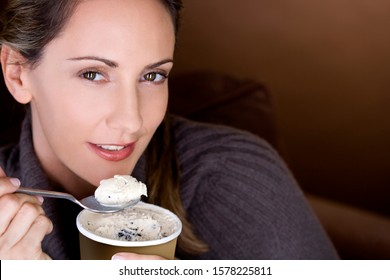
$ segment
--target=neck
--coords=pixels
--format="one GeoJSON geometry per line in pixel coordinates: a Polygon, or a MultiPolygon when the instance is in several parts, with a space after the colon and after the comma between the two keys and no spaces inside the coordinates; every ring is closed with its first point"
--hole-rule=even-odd
{"type": "Polygon", "coordinates": [[[73,195],[76,199],[81,199],[94,194],[96,187],[75,175],[71,176],[64,176],[66,177],[56,175],[49,171],[44,168],[45,171],[49,176],[50,181],[54,183],[55,185],[59,185],[63,191],[73,195]]]}

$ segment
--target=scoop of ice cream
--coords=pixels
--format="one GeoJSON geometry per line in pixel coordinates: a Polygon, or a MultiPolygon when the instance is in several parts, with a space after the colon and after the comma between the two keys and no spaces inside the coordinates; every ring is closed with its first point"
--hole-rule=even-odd
{"type": "Polygon", "coordinates": [[[127,204],[131,201],[139,199],[143,195],[147,196],[147,189],[145,184],[139,181],[133,177],[128,175],[116,175],[112,178],[101,180],[99,187],[95,190],[95,197],[98,202],[103,205],[118,206],[127,204]]]}

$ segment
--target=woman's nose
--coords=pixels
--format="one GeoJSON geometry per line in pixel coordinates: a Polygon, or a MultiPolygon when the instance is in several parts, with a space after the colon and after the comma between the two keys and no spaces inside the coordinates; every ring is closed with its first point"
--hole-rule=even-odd
{"type": "Polygon", "coordinates": [[[128,133],[135,133],[140,130],[143,124],[143,121],[140,108],[139,95],[138,89],[135,86],[131,88],[127,87],[122,89],[116,93],[116,97],[112,105],[111,109],[111,113],[107,120],[107,123],[109,127],[114,129],[121,130],[128,133]]]}

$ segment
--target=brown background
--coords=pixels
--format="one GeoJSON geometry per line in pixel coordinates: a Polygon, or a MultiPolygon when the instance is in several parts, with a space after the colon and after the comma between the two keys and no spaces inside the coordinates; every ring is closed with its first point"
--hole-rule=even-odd
{"type": "Polygon", "coordinates": [[[389,215],[390,175],[390,92],[390,1],[386,0],[220,0],[184,0],[185,8],[175,66],[176,73],[198,70],[209,70],[226,73],[245,79],[255,79],[264,83],[273,95],[277,113],[278,127],[287,152],[287,160],[303,188],[308,192],[322,195],[389,215]]]}

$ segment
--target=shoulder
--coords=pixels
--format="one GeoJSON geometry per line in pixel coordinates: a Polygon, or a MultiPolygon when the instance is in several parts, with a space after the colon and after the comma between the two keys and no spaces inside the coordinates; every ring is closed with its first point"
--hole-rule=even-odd
{"type": "Polygon", "coordinates": [[[293,176],[283,160],[275,150],[264,140],[250,133],[225,126],[200,123],[191,121],[181,118],[174,118],[173,126],[175,131],[177,152],[182,173],[183,202],[188,205],[200,200],[200,196],[217,194],[221,196],[235,196],[244,197],[248,194],[259,201],[273,193],[280,193],[278,200],[282,200],[283,196],[300,195],[300,191],[293,176]]]}
{"type": "Polygon", "coordinates": [[[331,258],[335,257],[332,247],[306,201],[294,177],[281,157],[267,142],[252,134],[225,126],[204,124],[190,121],[180,118],[173,118],[173,126],[176,137],[178,157],[181,168],[181,192],[183,201],[190,219],[200,235],[209,245],[211,251],[203,257],[210,258],[274,259],[293,258],[331,258]]]}
{"type": "Polygon", "coordinates": [[[279,158],[278,153],[266,141],[259,137],[246,131],[235,129],[237,128],[214,124],[195,122],[181,117],[173,116],[172,121],[176,143],[179,154],[185,153],[189,156],[198,154],[209,155],[203,152],[213,152],[214,157],[216,152],[221,157],[225,156],[229,157],[246,154],[256,156],[265,156],[279,158]]]}

